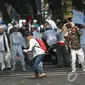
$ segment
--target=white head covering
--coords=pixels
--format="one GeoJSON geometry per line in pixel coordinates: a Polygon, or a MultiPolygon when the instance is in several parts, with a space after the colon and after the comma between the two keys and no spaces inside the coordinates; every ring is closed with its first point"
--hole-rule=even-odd
{"type": "Polygon", "coordinates": [[[41,28],[45,27],[43,26],[45,25],[40,25],[41,28]]]}
{"type": "Polygon", "coordinates": [[[8,23],[8,28],[7,33],[9,34],[10,33],[10,29],[14,28],[12,27],[14,26],[10,23],[8,23]]]}
{"type": "Polygon", "coordinates": [[[19,22],[19,28],[23,27],[22,26],[22,19],[20,19],[19,22]]]}
{"type": "Polygon", "coordinates": [[[34,21],[33,19],[33,23],[37,23],[37,22],[36,18],[34,21]]]}
{"type": "Polygon", "coordinates": [[[26,22],[25,18],[24,20],[23,18],[22,22],[26,22]]]}
{"type": "Polygon", "coordinates": [[[14,26],[10,23],[8,23],[8,27],[12,27],[14,26]]]}

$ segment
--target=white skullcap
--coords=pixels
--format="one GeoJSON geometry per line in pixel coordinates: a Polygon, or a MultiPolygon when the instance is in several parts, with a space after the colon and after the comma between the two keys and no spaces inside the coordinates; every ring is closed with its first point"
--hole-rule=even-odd
{"type": "Polygon", "coordinates": [[[26,22],[25,18],[23,21],[22,19],[22,22],[26,22]]]}
{"type": "Polygon", "coordinates": [[[45,25],[40,25],[41,28],[45,27],[43,26],[45,25]]]}
{"type": "Polygon", "coordinates": [[[0,18],[0,22],[2,20],[1,16],[0,18]]]}
{"type": "Polygon", "coordinates": [[[36,23],[37,22],[36,18],[34,21],[33,19],[33,23],[36,23]]]}

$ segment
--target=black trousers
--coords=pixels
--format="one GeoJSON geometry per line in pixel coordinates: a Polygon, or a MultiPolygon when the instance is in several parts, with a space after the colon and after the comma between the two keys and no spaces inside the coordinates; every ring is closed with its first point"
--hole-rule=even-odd
{"type": "Polygon", "coordinates": [[[66,66],[70,66],[70,57],[71,59],[70,54],[68,51],[67,49],[66,51],[66,45],[57,45],[57,65],[59,66],[63,66],[61,65],[66,66]]]}

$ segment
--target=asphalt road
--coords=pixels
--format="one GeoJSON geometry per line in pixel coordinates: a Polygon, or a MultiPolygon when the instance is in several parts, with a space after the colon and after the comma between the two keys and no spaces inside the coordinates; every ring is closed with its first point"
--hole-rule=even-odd
{"type": "Polygon", "coordinates": [[[69,68],[48,68],[50,69],[45,69],[46,74],[48,74],[48,76],[46,77],[34,79],[31,78],[33,74],[34,73],[30,70],[25,71],[27,72],[20,71],[16,71],[11,73],[11,75],[6,75],[0,76],[0,85],[85,85],[85,72],[82,72],[81,69],[78,69],[77,73],[78,75],[76,79],[72,82],[69,82],[68,79],[68,75],[71,69],[69,68]]]}
{"type": "Polygon", "coordinates": [[[85,85],[85,73],[79,73],[79,75],[75,81],[71,83],[71,82],[68,81],[67,77],[68,73],[59,73],[55,72],[57,73],[52,72],[51,73],[47,73],[48,75],[48,77],[41,78],[37,79],[33,79],[31,78],[32,74],[26,73],[22,74],[24,73],[17,74],[17,72],[14,76],[13,74],[9,76],[4,76],[0,78],[0,85],[85,85]]]}
{"type": "Polygon", "coordinates": [[[16,70],[15,71],[10,74],[12,75],[0,75],[0,85],[85,85],[85,72],[82,72],[82,70],[78,68],[77,70],[77,74],[78,74],[76,79],[72,82],[69,82],[68,79],[68,75],[70,71],[71,73],[71,68],[56,68],[56,66],[51,64],[49,64],[49,63],[44,65],[44,69],[46,73],[48,76],[46,77],[35,79],[33,79],[31,78],[33,74],[33,72],[29,66],[27,65],[26,64],[27,71],[26,72],[22,71],[22,67],[20,66],[20,62],[18,62],[16,68],[16,70]]]}

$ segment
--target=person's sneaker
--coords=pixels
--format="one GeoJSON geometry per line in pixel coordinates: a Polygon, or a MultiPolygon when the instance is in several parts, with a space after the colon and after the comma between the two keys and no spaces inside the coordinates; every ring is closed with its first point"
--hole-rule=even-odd
{"type": "Polygon", "coordinates": [[[33,79],[38,78],[40,78],[40,74],[36,74],[38,75],[33,75],[32,77],[33,79]]]}
{"type": "Polygon", "coordinates": [[[8,75],[12,74],[11,73],[11,69],[9,68],[7,68],[6,73],[8,75]]]}
{"type": "Polygon", "coordinates": [[[6,73],[6,69],[5,68],[1,71],[1,75],[5,75],[6,73]]]}
{"type": "Polygon", "coordinates": [[[42,78],[43,77],[47,77],[47,74],[43,73],[38,77],[42,78]]]}
{"type": "Polygon", "coordinates": [[[25,65],[22,65],[23,72],[24,71],[26,71],[25,65]]]}
{"type": "Polygon", "coordinates": [[[72,72],[76,72],[76,70],[72,70],[72,72]]]}
{"type": "Polygon", "coordinates": [[[14,71],[16,69],[15,66],[13,66],[12,71],[14,71]]]}
{"type": "Polygon", "coordinates": [[[85,72],[85,69],[83,69],[83,72],[85,72]]]}

